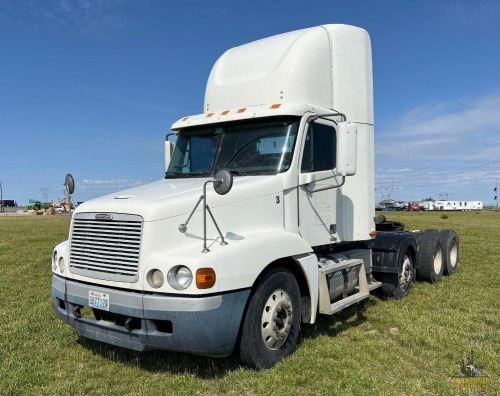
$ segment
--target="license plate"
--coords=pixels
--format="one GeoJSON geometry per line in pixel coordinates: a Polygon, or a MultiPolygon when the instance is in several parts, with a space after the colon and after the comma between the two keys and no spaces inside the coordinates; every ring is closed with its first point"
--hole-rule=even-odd
{"type": "Polygon", "coordinates": [[[89,307],[102,310],[109,311],[109,294],[89,290],[89,307]]]}

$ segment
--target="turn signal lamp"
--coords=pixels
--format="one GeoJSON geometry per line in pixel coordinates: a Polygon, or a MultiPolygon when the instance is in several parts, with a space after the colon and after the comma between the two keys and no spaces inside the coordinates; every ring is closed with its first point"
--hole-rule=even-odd
{"type": "Polygon", "coordinates": [[[201,268],[196,271],[196,284],[197,288],[202,289],[208,289],[214,286],[216,280],[216,276],[215,271],[211,268],[201,268]]]}

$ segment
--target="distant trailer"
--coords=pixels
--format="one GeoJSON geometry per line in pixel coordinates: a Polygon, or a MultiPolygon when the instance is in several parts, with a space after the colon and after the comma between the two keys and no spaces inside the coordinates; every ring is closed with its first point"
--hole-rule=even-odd
{"type": "Polygon", "coordinates": [[[4,207],[16,207],[18,206],[16,201],[14,200],[0,200],[0,205],[4,207]]]}
{"type": "Polygon", "coordinates": [[[482,210],[483,208],[483,201],[433,201],[433,210],[448,211],[461,211],[482,210]]]}
{"type": "Polygon", "coordinates": [[[429,211],[434,210],[434,202],[430,201],[422,201],[421,200],[420,205],[421,210],[425,211],[429,211]]]}

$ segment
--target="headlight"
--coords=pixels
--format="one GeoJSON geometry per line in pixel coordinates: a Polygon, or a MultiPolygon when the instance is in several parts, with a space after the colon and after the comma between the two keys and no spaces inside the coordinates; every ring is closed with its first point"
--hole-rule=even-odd
{"type": "Polygon", "coordinates": [[[150,286],[156,288],[160,288],[164,283],[164,277],[163,272],[157,269],[153,269],[155,270],[150,271],[147,276],[147,280],[150,286]]]}
{"type": "Polygon", "coordinates": [[[184,266],[175,266],[168,272],[167,279],[170,286],[177,290],[183,290],[187,288],[191,285],[193,278],[192,271],[191,273],[190,269],[184,266]]]}

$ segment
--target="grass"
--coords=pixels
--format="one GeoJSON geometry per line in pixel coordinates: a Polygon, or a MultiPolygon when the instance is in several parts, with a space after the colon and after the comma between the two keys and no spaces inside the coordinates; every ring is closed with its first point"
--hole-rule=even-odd
{"type": "Polygon", "coordinates": [[[269,395],[273,394],[306,395],[413,395],[500,394],[500,278],[497,271],[500,257],[500,213],[486,212],[453,212],[445,219],[438,213],[391,213],[388,220],[403,221],[411,229],[452,228],[459,233],[461,240],[460,268],[458,273],[434,285],[419,282],[406,299],[399,301],[384,301],[372,296],[368,302],[348,309],[333,317],[320,317],[316,324],[304,328],[300,346],[294,355],[267,371],[257,372],[243,368],[235,358],[213,359],[185,354],[155,351],[140,354],[78,338],[74,330],[56,318],[51,305],[50,285],[51,281],[50,258],[53,247],[67,237],[68,216],[0,216],[0,265],[2,284],[0,304],[0,395],[161,395],[269,395]],[[457,380],[461,362],[472,351],[487,380],[480,383],[457,380]]]}

